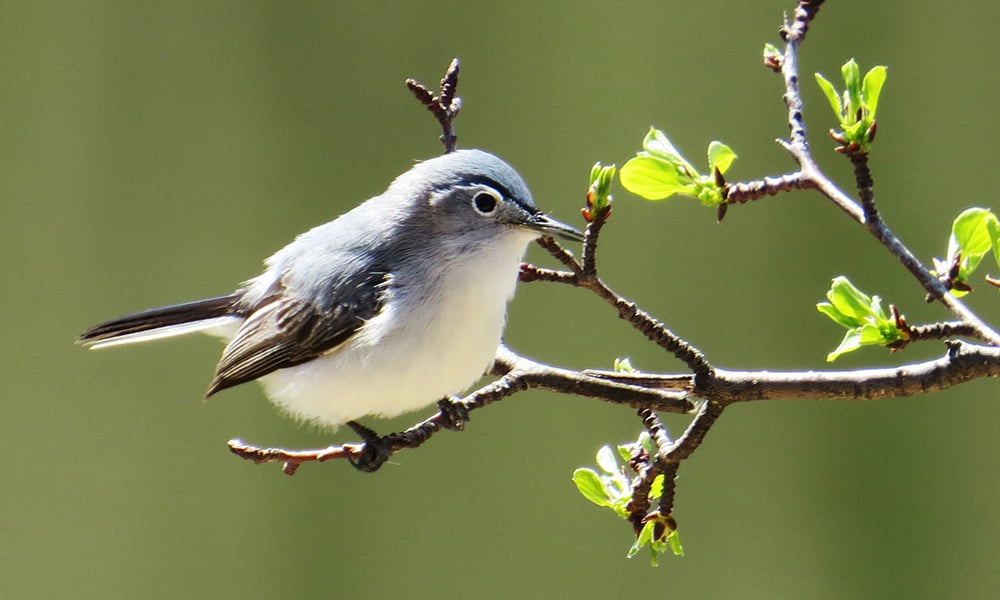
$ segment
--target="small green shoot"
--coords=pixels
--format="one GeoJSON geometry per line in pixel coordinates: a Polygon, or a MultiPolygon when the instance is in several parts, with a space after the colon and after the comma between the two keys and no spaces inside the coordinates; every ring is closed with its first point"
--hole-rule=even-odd
{"type": "Polygon", "coordinates": [[[633,367],[628,356],[623,358],[616,358],[613,362],[613,369],[616,373],[633,374],[638,373],[638,370],[633,367]]]}
{"type": "Polygon", "coordinates": [[[775,72],[779,72],[781,71],[784,58],[783,53],[774,45],[766,42],[763,52],[763,64],[775,72]]]}
{"type": "Polygon", "coordinates": [[[588,191],[586,199],[588,205],[581,211],[585,220],[589,223],[596,218],[607,219],[611,214],[611,205],[613,198],[610,194],[610,189],[616,170],[615,165],[603,166],[599,161],[591,168],[588,191]]]}
{"type": "Polygon", "coordinates": [[[839,276],[833,280],[830,290],[826,294],[828,301],[817,304],[817,310],[848,330],[839,347],[827,356],[827,361],[832,362],[842,355],[858,349],[863,346],[875,345],[896,348],[904,346],[910,338],[904,318],[893,309],[891,318],[883,310],[880,296],[869,296],[858,289],[845,277],[839,276]]]}
{"type": "Polygon", "coordinates": [[[652,567],[658,566],[659,556],[669,550],[676,556],[684,556],[684,551],[680,541],[676,522],[671,515],[663,515],[655,512],[648,515],[638,536],[628,552],[627,557],[632,558],[640,551],[642,547],[648,545],[651,553],[650,558],[652,567]]]}
{"type": "Polygon", "coordinates": [[[876,116],[880,95],[887,76],[886,66],[877,66],[868,71],[862,79],[857,63],[852,59],[842,66],[841,71],[845,86],[843,92],[838,93],[833,84],[819,73],[815,74],[816,80],[828,101],[838,121],[840,130],[830,130],[831,137],[841,145],[836,151],[848,154],[867,154],[870,150],[877,129],[876,116]]]}
{"type": "MultiPolygon", "coordinates": [[[[655,445],[648,433],[643,431],[636,442],[619,445],[614,450],[609,446],[602,447],[595,456],[597,468],[580,468],[573,472],[573,481],[581,495],[598,506],[610,508],[619,518],[629,519],[634,477],[627,473],[628,464],[637,456],[644,453],[648,455],[656,452],[655,445]]],[[[651,563],[656,566],[660,555],[668,550],[679,557],[684,554],[673,515],[661,515],[654,511],[644,519],[643,526],[627,555],[630,559],[645,546],[649,547],[651,554],[651,563]]],[[[649,494],[650,501],[654,501],[663,495],[664,475],[659,475],[653,481],[649,494]]],[[[616,367],[620,362],[628,364],[626,360],[616,362],[616,367]]]]}
{"type": "Polygon", "coordinates": [[[962,212],[953,222],[949,240],[946,260],[934,259],[934,272],[955,297],[961,297],[973,290],[969,282],[972,274],[979,265],[983,257],[992,250],[1000,266],[1000,249],[996,243],[1000,234],[1000,223],[995,215],[989,209],[974,207],[962,212]]]}
{"type": "Polygon", "coordinates": [[[659,200],[676,195],[688,196],[698,198],[705,206],[715,206],[724,202],[725,183],[723,176],[737,156],[729,147],[718,141],[711,142],[708,149],[708,175],[702,175],[681,155],[662,131],[651,128],[643,141],[643,150],[623,166],[620,173],[622,185],[629,191],[649,200],[659,200]]]}

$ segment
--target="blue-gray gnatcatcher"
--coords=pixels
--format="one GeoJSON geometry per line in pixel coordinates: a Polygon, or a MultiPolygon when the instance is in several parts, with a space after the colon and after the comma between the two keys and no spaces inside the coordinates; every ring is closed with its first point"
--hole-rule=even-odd
{"type": "Polygon", "coordinates": [[[144,311],[101,324],[83,333],[78,341],[93,348],[157,339],[197,331],[212,333],[229,340],[206,395],[258,378],[275,404],[298,419],[334,427],[368,415],[389,417],[420,408],[466,389],[480,377],[493,361],[505,321],[506,306],[515,291],[520,262],[530,241],[541,236],[556,236],[580,242],[582,235],[577,229],[552,219],[538,210],[524,181],[512,167],[492,154],[477,150],[462,150],[421,162],[397,178],[386,191],[332,221],[304,233],[266,260],[266,271],[230,295],[144,311]]]}

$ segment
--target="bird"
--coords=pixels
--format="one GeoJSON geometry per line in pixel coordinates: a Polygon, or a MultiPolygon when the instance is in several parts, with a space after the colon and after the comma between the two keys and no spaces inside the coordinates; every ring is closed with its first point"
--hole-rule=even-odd
{"type": "MultiPolygon", "coordinates": [[[[96,325],[78,336],[79,344],[96,349],[202,332],[221,337],[226,344],[205,397],[256,379],[279,410],[296,419],[332,430],[345,423],[362,435],[367,446],[377,447],[378,435],[357,421],[364,417],[391,417],[443,402],[472,386],[492,364],[505,325],[507,304],[514,294],[522,260],[529,243],[542,236],[581,242],[584,234],[538,210],[523,178],[507,162],[483,150],[461,149],[419,162],[393,180],[386,190],[331,221],[308,230],[265,260],[264,273],[243,283],[231,294],[141,311],[96,325]]],[[[386,457],[383,447],[358,468],[374,471],[386,457]]]]}

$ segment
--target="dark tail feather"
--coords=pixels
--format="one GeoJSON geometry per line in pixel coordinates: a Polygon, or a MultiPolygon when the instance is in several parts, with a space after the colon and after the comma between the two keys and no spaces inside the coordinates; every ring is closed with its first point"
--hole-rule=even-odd
{"type": "MultiPolygon", "coordinates": [[[[240,293],[212,298],[175,305],[151,309],[128,315],[98,325],[82,333],[76,342],[89,346],[108,342],[115,339],[172,327],[230,316],[240,316],[236,306],[240,298],[240,293]]],[[[198,329],[192,326],[191,330],[198,329]]]]}

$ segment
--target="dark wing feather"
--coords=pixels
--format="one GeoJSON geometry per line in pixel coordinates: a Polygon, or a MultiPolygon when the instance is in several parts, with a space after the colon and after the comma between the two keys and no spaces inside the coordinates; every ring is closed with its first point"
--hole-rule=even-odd
{"type": "Polygon", "coordinates": [[[313,300],[297,297],[280,284],[252,310],[223,353],[207,395],[256,379],[279,369],[298,365],[321,355],[345,342],[369,319],[378,314],[383,304],[383,286],[388,276],[384,270],[372,269],[340,282],[323,297],[313,300]]]}
{"type": "Polygon", "coordinates": [[[81,334],[77,341],[82,344],[91,345],[102,341],[166,327],[230,315],[240,315],[238,308],[239,294],[224,296],[151,309],[128,315],[98,325],[81,334]]]}

